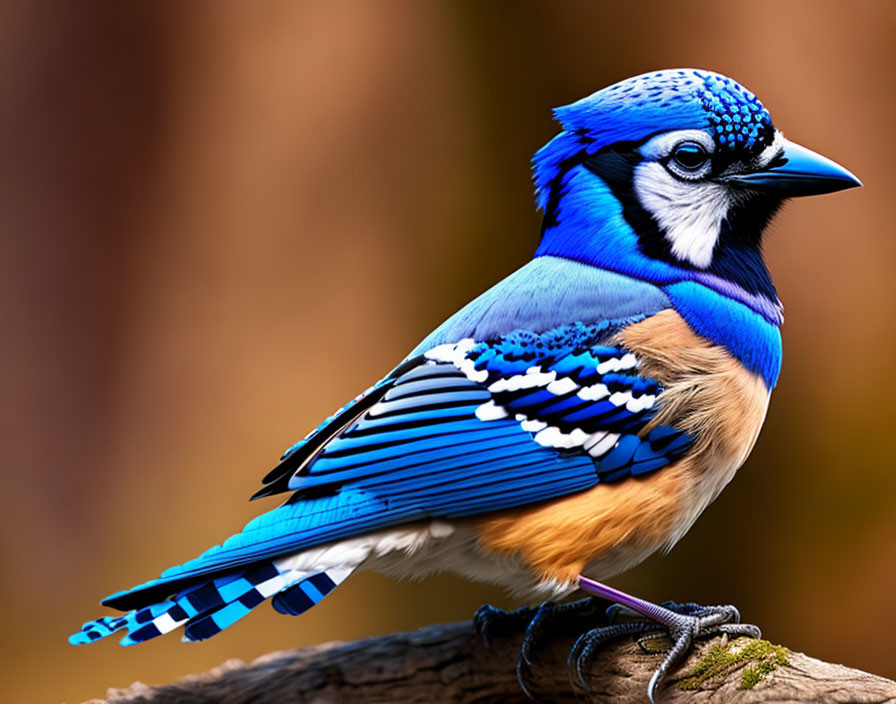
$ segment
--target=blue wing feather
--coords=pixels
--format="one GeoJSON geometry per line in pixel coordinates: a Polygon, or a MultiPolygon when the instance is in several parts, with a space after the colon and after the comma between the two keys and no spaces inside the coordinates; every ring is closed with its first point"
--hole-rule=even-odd
{"type": "MultiPolygon", "coordinates": [[[[425,518],[455,518],[557,498],[605,482],[654,471],[682,455],[691,439],[672,428],[658,427],[642,438],[635,434],[655,415],[653,405],[632,409],[606,398],[593,400],[579,391],[602,383],[636,402],[661,391],[656,383],[624,368],[627,352],[605,341],[628,320],[569,326],[540,335],[520,331],[490,342],[449,345],[441,353],[451,360],[422,356],[408,362],[338,413],[285,455],[284,462],[267,479],[266,492],[294,490],[288,502],[250,522],[243,531],[195,559],[170,569],[158,579],[108,598],[104,603],[120,608],[138,607],[188,588],[193,582],[327,542],[425,518]],[[599,438],[609,434],[610,443],[597,454],[582,446],[586,431],[599,438]],[[527,420],[562,434],[560,442],[526,427],[527,420]],[[492,403],[504,416],[481,418],[476,412],[492,403]],[[562,388],[548,385],[562,379],[562,388]]],[[[216,632],[253,605],[234,606],[238,599],[192,620],[189,633],[201,638],[208,628],[216,632]]],[[[304,599],[299,592],[292,592],[297,605],[304,599]]]]}

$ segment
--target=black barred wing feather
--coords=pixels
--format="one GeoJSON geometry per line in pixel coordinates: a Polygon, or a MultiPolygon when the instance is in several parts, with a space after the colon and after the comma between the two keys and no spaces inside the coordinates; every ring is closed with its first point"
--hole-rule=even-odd
{"type": "Polygon", "coordinates": [[[355,398],[331,416],[327,418],[316,428],[284,452],[280,459],[280,463],[262,479],[263,487],[252,496],[252,500],[287,491],[290,478],[302,470],[309,460],[313,457],[330,441],[344,431],[346,427],[363,415],[374,404],[380,400],[400,375],[401,370],[407,365],[401,365],[391,374],[355,398]]]}
{"type": "Polygon", "coordinates": [[[343,429],[303,461],[302,468],[290,477],[287,487],[300,493],[349,485],[370,488],[396,499],[410,495],[421,499],[420,508],[430,515],[482,502],[483,497],[506,494],[509,506],[558,495],[550,490],[552,471],[562,478],[564,463],[576,466],[577,487],[652,472],[681,456],[692,441],[687,435],[667,426],[655,427],[645,437],[643,431],[658,409],[662,390],[656,381],[637,375],[638,360],[630,351],[604,343],[616,326],[606,323],[599,325],[571,325],[543,334],[516,332],[495,341],[478,342],[470,339],[439,346],[410,362],[375,390],[376,398],[360,413],[348,407],[343,429]],[[518,477],[508,469],[518,459],[518,477]],[[424,488],[427,481],[438,483],[424,488]]]}

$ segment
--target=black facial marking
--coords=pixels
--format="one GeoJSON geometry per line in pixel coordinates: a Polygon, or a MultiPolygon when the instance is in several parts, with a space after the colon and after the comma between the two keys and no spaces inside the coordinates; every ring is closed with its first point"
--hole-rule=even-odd
{"type": "MultiPolygon", "coordinates": [[[[781,205],[781,201],[755,192],[742,192],[732,205],[722,224],[710,267],[700,269],[689,262],[678,259],[671,251],[671,243],[667,240],[654,217],[639,202],[634,192],[633,177],[635,168],[643,159],[637,150],[638,143],[617,144],[589,156],[584,150],[580,154],[565,161],[552,183],[541,232],[558,224],[558,212],[563,193],[562,182],[569,170],[581,164],[604,181],[622,206],[623,217],[637,235],[639,248],[645,256],[685,269],[706,271],[737,284],[749,293],[763,295],[773,301],[777,300],[777,294],[761,254],[761,234],[781,205]]],[[[737,156],[730,153],[714,155],[709,179],[729,168],[737,156]]]]}
{"type": "Polygon", "coordinates": [[[624,218],[638,236],[639,249],[648,257],[678,265],[682,265],[672,253],[671,247],[653,216],[640,203],[634,193],[633,180],[634,169],[643,160],[636,150],[636,145],[616,145],[612,148],[607,148],[584,160],[584,166],[603,180],[611,190],[622,206],[624,218]]]}

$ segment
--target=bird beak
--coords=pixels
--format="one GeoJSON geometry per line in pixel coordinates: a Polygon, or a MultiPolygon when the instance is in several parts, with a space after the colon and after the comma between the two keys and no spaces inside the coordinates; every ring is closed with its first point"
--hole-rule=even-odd
{"type": "Polygon", "coordinates": [[[730,181],[748,188],[766,192],[782,198],[829,193],[864,185],[852,173],[835,162],[813,151],[787,140],[783,140],[783,150],[763,170],[730,176],[730,181]]]}

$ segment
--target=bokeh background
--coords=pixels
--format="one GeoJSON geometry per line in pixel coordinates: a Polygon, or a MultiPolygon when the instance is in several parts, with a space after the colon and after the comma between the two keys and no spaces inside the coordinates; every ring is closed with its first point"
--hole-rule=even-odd
{"type": "Polygon", "coordinates": [[[482,601],[514,605],[498,591],[448,576],[401,585],[370,574],[354,578],[306,616],[291,621],[266,608],[206,644],[187,646],[174,636],[126,650],[111,642],[75,649],[65,644],[68,633],[99,613],[98,598],[192,556],[238,528],[263,506],[245,502],[281,450],[386,371],[442,318],[529,259],[539,233],[528,174],[530,155],[556,131],[548,110],[627,76],[662,67],[697,66],[729,73],[757,92],[787,135],[845,164],[866,182],[862,190],[792,203],[777,220],[766,251],[787,311],[784,372],[757,448],[734,482],[667,558],[656,558],[613,582],[649,598],[735,603],[774,640],[816,656],[896,677],[891,635],[896,627],[896,475],[890,377],[894,353],[893,126],[896,4],[889,2],[432,2],[402,1],[40,2],[9,0],[0,7],[0,363],[2,502],[0,509],[0,668],[6,701],[77,702],[138,680],[158,684],[235,657],[249,659],[272,650],[468,618],[482,601]]]}

